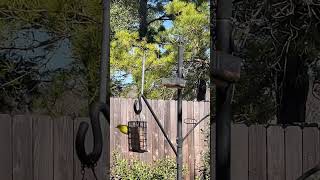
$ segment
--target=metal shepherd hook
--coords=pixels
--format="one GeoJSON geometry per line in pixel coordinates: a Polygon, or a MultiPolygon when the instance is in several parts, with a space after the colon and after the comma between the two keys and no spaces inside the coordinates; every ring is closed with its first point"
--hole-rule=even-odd
{"type": "MultiPolygon", "coordinates": [[[[107,127],[107,132],[102,132],[100,121],[105,128],[104,121],[105,118],[107,123],[110,123],[110,119],[109,114],[110,112],[109,105],[110,93],[109,83],[110,71],[110,7],[110,0],[103,0],[103,35],[101,52],[100,71],[100,84],[99,99],[98,103],[91,105],[90,110],[90,117],[93,135],[93,149],[91,153],[87,153],[85,147],[85,141],[89,125],[87,122],[81,122],[76,136],[76,140],[75,144],[76,152],[80,161],[82,165],[82,171],[83,179],[85,173],[84,168],[91,168],[92,171],[96,179],[97,179],[94,169],[96,165],[102,154],[103,142],[109,143],[108,135],[104,141],[102,134],[110,133],[107,127]],[[104,118],[103,117],[99,114],[103,114],[104,118]]],[[[109,169],[105,169],[107,170],[107,179],[109,175],[109,169]]],[[[106,150],[108,153],[109,149],[106,150]]],[[[109,161],[109,159],[106,160],[109,161]]]]}

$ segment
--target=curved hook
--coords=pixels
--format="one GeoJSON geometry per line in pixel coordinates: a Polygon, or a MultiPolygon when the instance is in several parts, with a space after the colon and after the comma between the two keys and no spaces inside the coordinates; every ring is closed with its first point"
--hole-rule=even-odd
{"type": "Polygon", "coordinates": [[[108,121],[110,119],[107,115],[107,110],[109,107],[104,103],[98,103],[92,106],[91,105],[90,113],[90,117],[93,135],[94,145],[93,150],[91,153],[87,154],[85,148],[85,137],[87,133],[89,126],[90,125],[86,122],[81,122],[80,124],[77,132],[75,146],[76,144],[76,152],[81,163],[87,167],[94,167],[100,157],[102,152],[103,140],[99,116],[100,112],[102,112],[104,116],[108,121]]]}
{"type": "Polygon", "coordinates": [[[137,115],[141,113],[142,109],[142,105],[141,96],[140,97],[139,95],[138,100],[135,100],[134,105],[134,111],[137,115]]]}

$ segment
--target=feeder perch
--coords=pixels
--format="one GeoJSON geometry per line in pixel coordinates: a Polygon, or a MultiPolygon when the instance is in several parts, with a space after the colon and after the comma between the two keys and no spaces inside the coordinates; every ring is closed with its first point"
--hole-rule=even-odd
{"type": "Polygon", "coordinates": [[[172,78],[163,78],[162,81],[162,85],[163,85],[168,88],[184,88],[186,83],[186,81],[185,80],[181,78],[174,77],[172,78]]]}
{"type": "Polygon", "coordinates": [[[128,124],[128,135],[129,151],[134,152],[141,153],[148,152],[147,149],[147,122],[145,121],[129,121],[128,124]]]}
{"type": "Polygon", "coordinates": [[[213,65],[213,70],[211,73],[213,78],[218,82],[226,82],[233,83],[237,82],[240,78],[240,74],[242,59],[234,56],[233,55],[221,52],[216,52],[216,58],[213,65]]]}

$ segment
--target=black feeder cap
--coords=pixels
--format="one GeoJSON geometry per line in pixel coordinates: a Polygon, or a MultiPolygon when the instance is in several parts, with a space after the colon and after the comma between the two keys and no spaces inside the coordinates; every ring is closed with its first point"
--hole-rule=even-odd
{"type": "Polygon", "coordinates": [[[220,52],[216,52],[216,58],[214,62],[213,63],[213,69],[210,76],[214,78],[214,82],[219,86],[223,86],[228,83],[234,83],[240,80],[240,73],[241,69],[242,59],[227,53],[220,52]]]}
{"type": "Polygon", "coordinates": [[[168,88],[184,88],[186,83],[186,81],[184,79],[175,77],[171,77],[173,78],[163,78],[162,81],[162,85],[168,88]]]}

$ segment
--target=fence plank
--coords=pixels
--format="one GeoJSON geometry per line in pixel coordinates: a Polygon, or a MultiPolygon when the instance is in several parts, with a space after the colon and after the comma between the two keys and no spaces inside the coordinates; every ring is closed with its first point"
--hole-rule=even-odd
{"type": "Polygon", "coordinates": [[[264,126],[260,125],[249,126],[249,180],[265,180],[267,179],[266,152],[266,129],[264,126]]]}
{"type": "Polygon", "coordinates": [[[115,124],[114,117],[115,112],[114,114],[114,112],[116,107],[114,106],[115,102],[115,98],[110,98],[110,153],[109,151],[110,157],[110,165],[114,164],[113,163],[113,160],[112,155],[113,151],[115,148],[115,138],[114,133],[115,135],[115,130],[118,130],[114,127],[118,126],[115,124]]]}
{"type": "Polygon", "coordinates": [[[242,124],[232,124],[231,137],[231,179],[234,180],[248,180],[248,145],[249,147],[248,140],[248,128],[246,125],[242,124]]]}
{"type": "Polygon", "coordinates": [[[33,122],[33,149],[34,171],[34,180],[41,180],[45,179],[49,180],[53,180],[53,134],[52,119],[48,116],[35,116],[32,118],[33,122]]]}
{"type": "MultiPolygon", "coordinates": [[[[146,162],[151,163],[153,158],[152,155],[153,144],[152,140],[153,134],[153,125],[155,122],[150,111],[144,102],[144,110],[145,120],[146,120],[148,124],[147,125],[147,144],[148,152],[144,154],[147,154],[146,158],[146,162]]],[[[147,101],[150,103],[150,100],[147,101]]]]}
{"type": "MultiPolygon", "coordinates": [[[[174,145],[176,149],[176,145],[177,129],[177,105],[176,101],[172,100],[170,100],[170,111],[169,109],[170,115],[170,120],[169,122],[171,127],[170,128],[171,131],[170,136],[171,141],[174,145]]],[[[172,149],[170,147],[171,157],[175,157],[175,155],[172,149]]]]}
{"type": "Polygon", "coordinates": [[[290,126],[292,127],[287,127],[285,130],[285,139],[286,169],[286,180],[296,180],[302,173],[302,131],[300,127],[296,126],[290,126]]]}
{"type": "MultiPolygon", "coordinates": [[[[164,108],[164,127],[165,131],[167,134],[170,140],[171,140],[171,131],[170,127],[171,129],[170,112],[170,101],[165,101],[164,108]]],[[[164,155],[167,159],[170,156],[171,148],[167,140],[165,138],[164,143],[164,155]]]]}
{"type": "MultiPolygon", "coordinates": [[[[190,179],[193,180],[195,179],[195,163],[194,165],[195,160],[194,143],[194,131],[192,131],[192,132],[188,137],[186,140],[187,141],[188,151],[189,151],[186,157],[188,161],[189,174],[190,179]]],[[[188,103],[187,101],[187,118],[194,119],[193,105],[193,101],[189,101],[188,103]]],[[[187,124],[187,133],[192,128],[194,124],[187,124]]]]}
{"type": "MultiPolygon", "coordinates": [[[[119,119],[121,123],[119,124],[127,125],[128,121],[128,117],[127,114],[128,108],[127,99],[123,98],[119,98],[121,99],[121,114],[120,119],[119,119]]],[[[119,138],[121,142],[120,141],[122,152],[122,156],[124,157],[128,157],[128,139],[127,135],[122,134],[121,133],[119,138]]]]}
{"type": "Polygon", "coordinates": [[[270,126],[267,130],[267,148],[268,160],[267,158],[268,165],[267,170],[268,168],[268,179],[277,180],[284,180],[285,178],[285,164],[284,143],[284,129],[280,126],[270,126]]]}
{"type": "MultiPolygon", "coordinates": [[[[158,111],[158,115],[157,113],[161,126],[162,125],[163,128],[164,126],[164,120],[165,116],[164,113],[165,115],[164,109],[165,107],[164,100],[158,100],[157,102],[158,106],[159,107],[155,110],[158,111]]],[[[158,128],[158,134],[159,142],[158,140],[159,148],[159,158],[164,158],[164,146],[165,140],[164,135],[160,129],[160,127],[156,127],[158,128]]]]}
{"type": "MultiPolygon", "coordinates": [[[[207,124],[203,124],[203,136],[202,134],[204,145],[203,151],[204,155],[207,151],[209,154],[209,146],[210,148],[212,142],[213,146],[212,144],[213,149],[213,157],[214,167],[213,177],[209,177],[212,179],[216,179],[215,165],[216,159],[216,131],[209,133],[208,134],[210,127],[210,121],[211,120],[207,121],[207,124]]],[[[210,114],[210,103],[208,102],[204,102],[204,113],[202,117],[208,114],[210,114]]],[[[214,123],[213,127],[214,125],[213,129],[216,130],[216,126],[214,123]]],[[[210,162],[209,159],[208,161],[210,162]]],[[[205,167],[208,168],[210,167],[205,167]]]]}
{"type": "MultiPolygon", "coordinates": [[[[131,99],[126,99],[127,103],[126,109],[125,109],[127,112],[127,119],[128,123],[130,121],[135,121],[139,120],[138,118],[134,116],[133,105],[133,100],[131,99]]],[[[128,152],[129,157],[127,158],[129,158],[132,159],[130,158],[138,159],[140,158],[138,153],[130,152],[128,152]]]]}
{"type": "Polygon", "coordinates": [[[32,160],[33,156],[32,149],[32,121],[30,116],[26,115],[18,115],[13,118],[13,180],[33,180],[33,171],[32,160]]]}
{"type": "MultiPolygon", "coordinates": [[[[182,147],[183,162],[183,166],[187,166],[186,167],[188,171],[188,175],[187,173],[184,177],[185,180],[189,180],[190,176],[190,173],[188,165],[189,165],[188,162],[189,148],[187,142],[187,140],[185,140],[182,147]]],[[[187,131],[187,124],[183,122],[185,122],[186,118],[188,118],[188,102],[186,101],[182,101],[182,137],[184,137],[186,135],[187,131]]]]}
{"type": "Polygon", "coordinates": [[[303,130],[303,172],[307,171],[309,169],[314,167],[319,161],[319,150],[320,152],[319,145],[319,131],[317,127],[305,127],[303,130]]]}
{"type": "MultiPolygon", "coordinates": [[[[201,167],[201,156],[200,151],[201,147],[199,143],[200,143],[200,129],[199,124],[194,130],[194,135],[193,133],[194,141],[194,155],[195,153],[194,166],[195,176],[199,176],[199,170],[201,167]]],[[[202,117],[200,117],[199,104],[199,103],[200,102],[196,101],[192,104],[194,105],[193,110],[194,110],[193,115],[195,120],[198,122],[202,117]]],[[[207,121],[205,120],[202,122],[200,123],[204,123],[207,121]]]]}
{"type": "MultiPolygon", "coordinates": [[[[155,122],[151,124],[153,124],[153,129],[152,127],[153,131],[152,144],[152,151],[153,161],[155,161],[159,159],[159,128],[154,119],[152,120],[155,122]]],[[[151,100],[152,108],[155,112],[158,117],[157,108],[158,110],[158,105],[157,101],[153,100],[151,100]]]]}
{"type": "Polygon", "coordinates": [[[118,129],[116,129],[116,126],[120,124],[121,124],[121,99],[119,98],[115,98],[114,101],[114,119],[114,127],[110,127],[114,129],[113,140],[115,145],[114,146],[113,152],[117,152],[121,153],[121,138],[120,138],[122,135],[118,129]]]}
{"type": "Polygon", "coordinates": [[[2,145],[0,149],[0,175],[1,179],[6,179],[11,180],[12,178],[12,118],[8,115],[4,114],[0,114],[0,124],[1,122],[0,131],[0,144],[2,145]]]}
{"type": "Polygon", "coordinates": [[[73,150],[74,145],[73,140],[73,123],[71,119],[67,117],[61,117],[63,118],[59,118],[52,120],[56,123],[54,123],[53,133],[54,141],[53,139],[54,145],[54,180],[68,180],[73,178],[73,161],[74,157],[73,150]]]}

